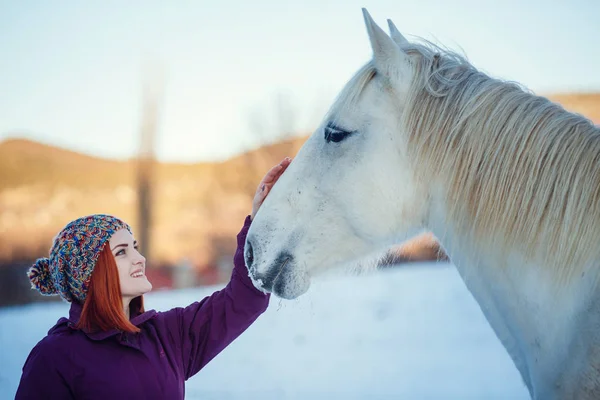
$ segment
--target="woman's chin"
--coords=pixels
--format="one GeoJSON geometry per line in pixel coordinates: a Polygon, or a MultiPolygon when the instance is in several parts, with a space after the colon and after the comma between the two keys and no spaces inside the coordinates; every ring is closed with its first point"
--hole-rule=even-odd
{"type": "Polygon", "coordinates": [[[141,280],[132,285],[127,285],[130,286],[126,288],[122,288],[122,292],[125,296],[133,298],[143,295],[151,291],[153,287],[149,280],[145,278],[135,278],[141,280]]]}
{"type": "Polygon", "coordinates": [[[143,290],[142,294],[144,294],[150,292],[153,288],[153,287],[150,281],[146,279],[145,278],[144,286],[142,290],[143,290]]]}

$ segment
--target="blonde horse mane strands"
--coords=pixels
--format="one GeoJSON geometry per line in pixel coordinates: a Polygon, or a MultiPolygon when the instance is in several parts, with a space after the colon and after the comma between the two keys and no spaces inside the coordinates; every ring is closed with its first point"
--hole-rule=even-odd
{"type": "Polygon", "coordinates": [[[564,110],[560,105],[526,91],[517,84],[494,79],[479,71],[459,55],[432,45],[413,44],[403,49],[413,56],[415,75],[406,102],[404,120],[409,136],[409,151],[415,162],[421,179],[443,179],[447,184],[448,219],[477,244],[497,247],[500,251],[521,250],[527,256],[555,268],[557,279],[565,283],[600,255],[600,130],[584,117],[564,110]]]}

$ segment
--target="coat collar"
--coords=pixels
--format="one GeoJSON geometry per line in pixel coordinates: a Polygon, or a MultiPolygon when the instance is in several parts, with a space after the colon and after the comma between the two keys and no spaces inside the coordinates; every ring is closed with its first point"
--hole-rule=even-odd
{"type": "MultiPolygon", "coordinates": [[[[134,325],[138,327],[148,320],[156,316],[156,310],[150,310],[140,314],[140,309],[130,309],[131,315],[130,322],[134,325]]],[[[82,312],[83,306],[76,302],[72,302],[69,312],[69,318],[63,321],[67,323],[68,327],[75,330],[75,326],[79,320],[82,312]]],[[[89,332],[84,330],[80,330],[92,340],[103,340],[124,332],[116,329],[110,329],[112,330],[105,331],[89,332]]]]}

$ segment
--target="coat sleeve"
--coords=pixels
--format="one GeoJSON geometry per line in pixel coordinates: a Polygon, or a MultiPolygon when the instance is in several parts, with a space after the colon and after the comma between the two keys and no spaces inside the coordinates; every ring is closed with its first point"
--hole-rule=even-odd
{"type": "Polygon", "coordinates": [[[270,296],[255,288],[249,276],[244,260],[244,244],[251,222],[250,216],[247,216],[243,226],[237,237],[237,249],[234,256],[234,266],[230,280],[224,288],[203,299],[184,308],[178,307],[162,313],[169,330],[178,332],[172,336],[177,342],[174,347],[180,349],[186,381],[195,374],[246,330],[267,308],[270,296]]]}
{"type": "Polygon", "coordinates": [[[52,342],[42,341],[35,346],[30,353],[23,367],[22,374],[15,398],[15,400],[28,399],[28,400],[41,399],[75,399],[67,382],[56,366],[55,358],[57,355],[53,354],[52,342]]]}

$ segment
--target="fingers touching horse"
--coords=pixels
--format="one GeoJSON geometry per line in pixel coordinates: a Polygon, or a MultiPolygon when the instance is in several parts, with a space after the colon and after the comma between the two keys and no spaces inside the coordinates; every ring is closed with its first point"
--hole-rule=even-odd
{"type": "Polygon", "coordinates": [[[491,325],[518,368],[533,399],[600,398],[600,300],[598,287],[600,254],[600,130],[589,121],[513,84],[488,77],[458,55],[432,45],[409,43],[390,22],[391,38],[363,11],[374,57],[350,79],[318,128],[306,142],[258,212],[246,239],[246,262],[256,286],[283,298],[294,299],[308,290],[313,273],[340,265],[350,265],[379,257],[392,246],[424,230],[433,232],[443,245],[491,325]]]}

